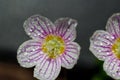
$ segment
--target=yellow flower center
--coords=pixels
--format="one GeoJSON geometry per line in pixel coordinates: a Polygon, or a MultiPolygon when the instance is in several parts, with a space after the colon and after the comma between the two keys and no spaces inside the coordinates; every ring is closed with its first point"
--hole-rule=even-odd
{"type": "Polygon", "coordinates": [[[65,49],[65,45],[64,40],[59,36],[53,35],[50,35],[46,36],[46,37],[42,45],[42,51],[50,57],[48,58],[52,58],[52,59],[57,57],[63,53],[65,49]]]}
{"type": "Polygon", "coordinates": [[[120,38],[118,38],[118,40],[117,38],[112,46],[112,51],[119,60],[120,58],[120,38]]]}

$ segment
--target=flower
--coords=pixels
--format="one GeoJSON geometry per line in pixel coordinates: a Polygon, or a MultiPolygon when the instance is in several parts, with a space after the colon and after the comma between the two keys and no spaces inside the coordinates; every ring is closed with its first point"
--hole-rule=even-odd
{"type": "Polygon", "coordinates": [[[109,18],[107,23],[106,26],[106,31],[102,30],[97,30],[90,39],[90,49],[93,54],[100,60],[101,60],[105,61],[103,65],[104,69],[104,70],[107,74],[108,75],[115,79],[120,79],[120,13],[115,13],[117,14],[114,14],[109,18]]]}
{"type": "Polygon", "coordinates": [[[76,36],[76,28],[77,24],[76,20],[69,18],[61,18],[57,20],[56,20],[54,24],[47,18],[39,15],[33,15],[24,22],[24,27],[25,31],[32,39],[25,42],[20,46],[17,52],[17,56],[18,62],[22,67],[26,67],[27,68],[35,66],[34,73],[34,77],[41,80],[52,80],[56,79],[60,72],[61,68],[61,66],[68,69],[72,69],[77,62],[78,57],[79,58],[80,47],[76,42],[72,42],[75,40],[76,36]]]}

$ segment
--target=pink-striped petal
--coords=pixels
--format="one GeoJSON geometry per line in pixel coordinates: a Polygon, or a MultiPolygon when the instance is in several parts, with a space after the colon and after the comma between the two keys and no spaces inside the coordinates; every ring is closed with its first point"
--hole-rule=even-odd
{"type": "Polygon", "coordinates": [[[107,74],[108,75],[114,78],[115,79],[120,79],[120,60],[118,59],[113,55],[114,56],[111,56],[105,59],[104,66],[103,64],[104,69],[107,74]]]}
{"type": "Polygon", "coordinates": [[[62,67],[66,67],[65,68],[69,69],[73,68],[75,64],[76,64],[80,54],[80,47],[77,43],[73,42],[69,42],[71,43],[67,43],[65,52],[64,53],[61,57],[62,65],[62,67]]]}
{"type": "Polygon", "coordinates": [[[41,38],[41,39],[45,38],[45,36],[51,33],[53,33],[53,32],[55,28],[54,24],[47,18],[39,15],[34,15],[32,16],[25,21],[24,24],[24,28],[27,34],[32,38],[38,39],[41,38]]]}
{"type": "Polygon", "coordinates": [[[116,13],[118,14],[113,14],[108,20],[106,27],[106,30],[114,36],[115,38],[120,37],[120,13],[116,13]]]}
{"type": "Polygon", "coordinates": [[[71,41],[73,41],[76,37],[76,31],[77,21],[73,19],[69,18],[61,18],[55,21],[56,31],[55,29],[56,34],[62,36],[65,40],[66,42],[71,41]]]}
{"type": "Polygon", "coordinates": [[[29,40],[25,42],[24,42],[19,48],[17,52],[17,56],[18,62],[19,62],[21,66],[26,67],[33,67],[44,55],[41,51],[41,42],[40,42],[33,40],[29,40]]]}
{"type": "Polygon", "coordinates": [[[98,59],[103,60],[108,56],[112,55],[111,47],[114,41],[114,37],[110,34],[109,33],[102,30],[97,30],[90,39],[90,50],[98,59]]]}
{"type": "Polygon", "coordinates": [[[44,60],[37,64],[37,65],[34,70],[34,77],[38,78],[36,79],[45,80],[55,80],[59,74],[61,69],[61,60],[59,58],[55,59],[53,59],[45,58],[44,60]]]}

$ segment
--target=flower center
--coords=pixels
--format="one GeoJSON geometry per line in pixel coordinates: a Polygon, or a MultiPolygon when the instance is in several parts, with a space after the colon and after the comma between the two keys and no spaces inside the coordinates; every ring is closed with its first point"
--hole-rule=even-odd
{"type": "Polygon", "coordinates": [[[65,45],[64,41],[60,36],[52,35],[48,35],[45,39],[42,46],[42,51],[50,57],[48,58],[52,58],[52,59],[57,57],[63,53],[65,49],[65,45]]]}
{"type": "Polygon", "coordinates": [[[118,38],[118,40],[117,38],[112,46],[112,51],[119,60],[120,58],[120,38],[118,38]]]}

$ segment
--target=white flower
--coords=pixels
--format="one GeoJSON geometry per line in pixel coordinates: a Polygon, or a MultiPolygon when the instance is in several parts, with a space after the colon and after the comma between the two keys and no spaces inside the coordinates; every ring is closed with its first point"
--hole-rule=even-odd
{"type": "Polygon", "coordinates": [[[106,26],[106,31],[102,30],[97,30],[90,39],[90,49],[93,54],[100,60],[101,60],[105,61],[103,66],[106,73],[110,76],[115,79],[120,79],[120,13],[116,13],[118,14],[113,14],[109,19],[106,26]]]}
{"type": "Polygon", "coordinates": [[[80,47],[76,42],[72,42],[75,40],[76,36],[76,28],[77,24],[76,20],[69,18],[61,18],[57,20],[56,20],[54,24],[47,18],[39,15],[35,15],[33,16],[32,16],[25,21],[24,26],[25,31],[32,39],[25,42],[19,47],[17,54],[17,58],[20,65],[27,68],[35,66],[34,73],[34,77],[35,77],[41,80],[52,80],[56,79],[60,72],[61,68],[61,66],[68,69],[74,68],[73,67],[77,62],[78,56],[79,58],[80,47]]]}

